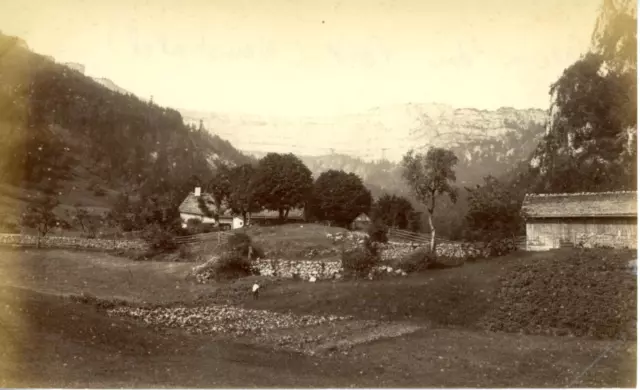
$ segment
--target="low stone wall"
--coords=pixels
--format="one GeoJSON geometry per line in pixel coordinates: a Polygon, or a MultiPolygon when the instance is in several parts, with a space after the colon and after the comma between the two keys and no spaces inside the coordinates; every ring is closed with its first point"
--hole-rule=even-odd
{"type": "Polygon", "coordinates": [[[332,279],[341,277],[342,269],[342,265],[341,261],[301,260],[273,260],[264,259],[255,261],[255,265],[261,275],[268,276],[274,276],[290,278],[296,275],[302,279],[307,280],[313,276],[317,279],[332,279]]]}
{"type": "MultiPolygon", "coordinates": [[[[460,259],[475,258],[482,257],[482,250],[479,245],[467,243],[439,243],[436,247],[436,252],[439,257],[443,257],[460,259]]],[[[407,243],[398,243],[390,242],[382,246],[380,254],[383,261],[390,261],[401,258],[420,248],[426,247],[429,245],[419,245],[407,243]]]]}
{"type": "MultiPolygon", "coordinates": [[[[436,247],[437,256],[458,259],[472,259],[485,257],[489,257],[491,253],[486,248],[487,244],[481,243],[451,242],[439,242],[436,247]]],[[[401,258],[407,255],[413,251],[429,244],[410,243],[404,242],[391,241],[385,244],[380,244],[380,251],[381,259],[386,262],[401,258]]],[[[362,244],[367,234],[360,232],[344,232],[346,233],[327,234],[327,238],[333,239],[334,244],[346,244],[347,247],[354,247],[362,244]]]]}
{"type": "Polygon", "coordinates": [[[391,242],[384,244],[380,244],[380,256],[382,261],[387,262],[402,258],[420,247],[419,245],[407,243],[398,243],[391,242]]]}
{"type": "MultiPolygon", "coordinates": [[[[117,250],[147,250],[147,245],[144,241],[138,240],[99,239],[95,238],[72,237],[56,236],[45,236],[40,239],[40,248],[47,248],[74,249],[85,249],[106,251],[117,250]]],[[[38,237],[29,235],[13,234],[0,234],[0,245],[16,247],[36,247],[38,242],[38,237]]]]}
{"type": "MultiPolygon", "coordinates": [[[[506,239],[504,240],[499,240],[488,243],[476,242],[478,243],[462,242],[442,242],[437,244],[436,249],[437,256],[446,258],[457,259],[472,259],[487,258],[493,256],[500,256],[511,252],[517,250],[516,240],[506,239]]],[[[405,256],[417,249],[427,245],[419,245],[408,243],[391,242],[386,244],[381,245],[381,259],[384,261],[391,261],[405,256]]]]}

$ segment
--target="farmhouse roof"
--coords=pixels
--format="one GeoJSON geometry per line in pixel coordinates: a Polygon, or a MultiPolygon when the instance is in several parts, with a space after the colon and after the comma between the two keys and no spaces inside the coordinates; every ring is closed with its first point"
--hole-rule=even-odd
{"type": "MultiPolygon", "coordinates": [[[[204,216],[203,212],[200,208],[198,201],[198,199],[192,191],[187,196],[183,201],[179,207],[179,212],[189,214],[195,215],[204,216]]],[[[214,199],[212,195],[208,193],[203,193],[199,196],[204,200],[205,207],[212,213],[215,213],[217,209],[215,205],[214,199]]]]}
{"type": "Polygon", "coordinates": [[[557,218],[606,217],[633,217],[637,216],[637,191],[617,191],[615,192],[597,192],[575,193],[541,194],[526,194],[522,207],[523,214],[528,218],[557,218]]]}

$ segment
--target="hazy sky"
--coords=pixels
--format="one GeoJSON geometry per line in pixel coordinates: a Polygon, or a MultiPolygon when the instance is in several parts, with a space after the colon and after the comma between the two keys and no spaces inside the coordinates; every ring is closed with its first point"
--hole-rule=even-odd
{"type": "Polygon", "coordinates": [[[78,62],[84,64],[88,75],[109,78],[122,87],[144,98],[153,95],[157,104],[200,110],[282,115],[318,115],[361,111],[372,107],[413,102],[440,102],[459,107],[493,109],[503,106],[548,108],[548,86],[587,49],[601,0],[409,0],[405,1],[239,0],[147,0],[0,0],[0,30],[7,34],[21,36],[35,52],[54,56],[60,62],[78,62]]]}

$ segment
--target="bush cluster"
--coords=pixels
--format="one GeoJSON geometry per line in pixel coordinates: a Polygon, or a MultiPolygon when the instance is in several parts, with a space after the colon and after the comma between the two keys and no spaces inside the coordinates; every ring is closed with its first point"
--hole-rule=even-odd
{"type": "Polygon", "coordinates": [[[388,228],[381,220],[376,220],[367,227],[367,232],[371,240],[375,242],[386,243],[388,242],[388,236],[387,234],[388,228]]]}
{"type": "Polygon", "coordinates": [[[366,239],[363,245],[352,249],[346,250],[342,253],[342,264],[345,276],[355,278],[366,278],[371,272],[380,262],[380,258],[376,244],[369,239],[366,239]]]}
{"type": "Polygon", "coordinates": [[[244,257],[248,257],[249,253],[249,248],[253,248],[252,249],[251,259],[259,259],[265,257],[264,251],[261,247],[254,243],[249,235],[243,232],[233,232],[228,238],[225,247],[225,251],[234,253],[244,257]]]}
{"type": "Polygon", "coordinates": [[[217,280],[227,280],[236,279],[252,275],[259,274],[254,265],[253,260],[264,257],[264,252],[259,246],[252,242],[251,237],[243,232],[234,232],[228,238],[227,242],[223,248],[223,252],[219,259],[211,264],[212,277],[217,280]],[[252,248],[251,259],[249,259],[249,248],[252,248]]]}
{"type": "Polygon", "coordinates": [[[418,249],[408,254],[394,262],[394,268],[398,268],[407,273],[420,272],[431,268],[436,262],[436,255],[427,248],[418,248],[418,249]]]}
{"type": "Polygon", "coordinates": [[[225,252],[216,262],[212,264],[213,277],[217,280],[231,280],[257,274],[252,262],[248,258],[237,253],[229,252],[225,252]]]}
{"type": "Polygon", "coordinates": [[[515,240],[510,238],[500,239],[493,240],[487,243],[484,249],[483,253],[484,257],[494,257],[503,256],[512,252],[518,250],[518,248],[515,240]]]}
{"type": "Polygon", "coordinates": [[[148,243],[150,248],[152,252],[167,252],[172,251],[177,249],[178,247],[174,240],[175,236],[174,233],[166,229],[159,225],[151,225],[147,227],[143,233],[143,239],[148,243]]]}

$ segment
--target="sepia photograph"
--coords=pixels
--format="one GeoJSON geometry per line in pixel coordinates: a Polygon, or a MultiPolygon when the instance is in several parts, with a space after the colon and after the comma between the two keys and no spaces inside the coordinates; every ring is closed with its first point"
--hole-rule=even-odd
{"type": "Polygon", "coordinates": [[[625,0],[0,0],[0,388],[637,388],[637,46],[637,1],[625,0]]]}

